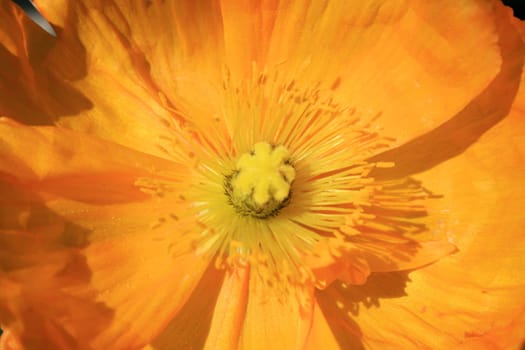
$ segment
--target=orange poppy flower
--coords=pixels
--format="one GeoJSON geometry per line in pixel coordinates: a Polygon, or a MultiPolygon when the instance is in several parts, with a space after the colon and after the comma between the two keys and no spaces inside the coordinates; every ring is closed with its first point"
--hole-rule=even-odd
{"type": "Polygon", "coordinates": [[[525,169],[525,88],[521,85],[525,55],[525,25],[512,17],[511,11],[496,1],[260,1],[217,0],[195,1],[35,1],[57,31],[57,39],[45,34],[9,1],[0,3],[0,276],[0,324],[4,331],[1,349],[518,349],[525,336],[525,245],[523,239],[525,192],[522,179],[525,169]]]}

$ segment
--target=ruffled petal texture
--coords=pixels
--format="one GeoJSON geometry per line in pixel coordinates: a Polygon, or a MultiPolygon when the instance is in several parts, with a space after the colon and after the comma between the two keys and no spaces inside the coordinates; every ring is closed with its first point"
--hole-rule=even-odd
{"type": "Polygon", "coordinates": [[[182,306],[202,276],[208,262],[193,253],[191,236],[196,230],[190,216],[182,215],[186,204],[179,199],[170,198],[160,199],[136,185],[137,178],[146,177],[155,178],[159,172],[174,171],[176,184],[184,167],[75,132],[51,127],[27,127],[4,119],[0,123],[0,171],[2,191],[0,223],[0,239],[3,247],[0,255],[2,288],[0,293],[2,325],[15,334],[27,348],[88,349],[112,348],[121,349],[140,348],[159,332],[182,306]],[[29,153],[25,150],[29,139],[36,152],[29,153]],[[165,219],[178,214],[182,219],[165,219]]]}

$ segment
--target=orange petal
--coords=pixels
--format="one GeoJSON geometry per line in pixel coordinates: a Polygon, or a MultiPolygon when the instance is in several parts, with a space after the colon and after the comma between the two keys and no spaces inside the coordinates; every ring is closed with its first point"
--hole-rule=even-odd
{"type": "Polygon", "coordinates": [[[213,265],[210,265],[184,306],[170,322],[160,335],[154,338],[147,349],[163,350],[178,349],[202,349],[210,332],[214,309],[217,303],[219,295],[224,278],[224,271],[216,269],[213,265]]]}
{"type": "Polygon", "coordinates": [[[269,0],[254,2],[246,1],[224,0],[220,2],[224,29],[224,42],[226,54],[226,62],[235,80],[250,77],[253,62],[258,64],[260,68],[264,66],[272,35],[279,37],[281,33],[273,32],[276,18],[280,12],[279,8],[279,2],[276,0],[269,0]]]}
{"type": "Polygon", "coordinates": [[[307,350],[315,350],[319,349],[332,350],[332,349],[336,350],[340,349],[339,345],[331,330],[329,325],[324,314],[323,313],[317,301],[314,306],[312,325],[306,341],[304,349],[307,350]]]}
{"type": "MultiPolygon", "coordinates": [[[[434,349],[447,348],[488,349],[517,349],[523,340],[524,311],[522,298],[524,287],[472,283],[471,272],[459,266],[452,268],[440,262],[428,268],[411,273],[409,278],[397,272],[372,275],[364,286],[339,285],[335,283],[319,293],[326,293],[326,300],[340,300],[340,305],[344,305],[339,314],[334,314],[328,321],[332,328],[343,322],[350,322],[355,325],[354,335],[358,338],[363,348],[423,348],[434,349]],[[479,347],[468,347],[467,344],[478,344],[479,347]],[[348,316],[352,321],[347,320],[348,316]]],[[[352,334],[341,333],[340,337],[348,337],[352,334]]],[[[331,307],[335,310],[337,305],[331,307]]]]}
{"type": "Polygon", "coordinates": [[[517,20],[512,18],[512,11],[495,1],[492,16],[495,23],[498,36],[498,47],[502,62],[498,73],[482,91],[471,99],[459,113],[449,115],[447,121],[436,128],[412,140],[401,146],[373,157],[371,161],[382,161],[393,162],[397,165],[389,169],[377,169],[370,175],[380,179],[397,178],[407,176],[430,169],[451,158],[459,155],[474,143],[485,133],[506,117],[514,101],[517,100],[516,95],[520,86],[520,76],[523,69],[524,59],[524,42],[519,29],[523,27],[516,24],[517,20]]]}
{"type": "MultiPolygon", "coordinates": [[[[511,97],[512,105],[507,107],[511,112],[499,111],[499,99],[493,100],[487,96],[481,101],[488,112],[504,113],[505,118],[485,133],[474,137],[476,142],[458,156],[415,176],[441,197],[433,202],[429,210],[439,216],[439,220],[450,241],[458,247],[458,252],[432,265],[411,273],[409,278],[390,289],[401,291],[394,296],[383,294],[389,289],[385,283],[348,287],[352,291],[342,296],[355,311],[352,316],[362,331],[362,343],[371,348],[389,348],[519,349],[525,338],[525,285],[523,281],[525,246],[523,239],[525,196],[523,177],[525,170],[525,93],[523,66],[525,46],[522,42],[521,46],[514,44],[508,82],[521,78],[517,94],[511,97]]],[[[517,42],[523,40],[521,36],[509,29],[505,40],[517,42]]],[[[458,130],[458,137],[472,138],[472,128],[458,130]]]]}
{"type": "Polygon", "coordinates": [[[299,294],[284,295],[265,284],[261,285],[257,279],[250,275],[247,269],[239,269],[228,272],[217,296],[210,291],[218,288],[220,281],[209,279],[205,282],[206,274],[184,308],[161,335],[152,342],[146,349],[159,350],[177,348],[203,348],[203,339],[206,338],[205,349],[266,349],[269,344],[273,344],[279,348],[292,349],[301,349],[305,342],[305,338],[309,330],[312,313],[311,299],[305,300],[306,291],[296,292],[299,294]],[[213,319],[209,320],[212,311],[213,319]]]}
{"type": "Polygon", "coordinates": [[[215,350],[234,350],[238,348],[240,332],[245,315],[248,292],[248,288],[249,276],[248,269],[239,269],[233,271],[228,274],[222,287],[214,310],[214,314],[209,335],[207,339],[204,349],[215,350]]]}
{"type": "MultiPolygon", "coordinates": [[[[219,91],[222,65],[245,71],[251,68],[252,62],[291,73],[290,79],[300,77],[306,85],[322,80],[328,86],[339,80],[338,98],[350,103],[365,115],[372,116],[382,112],[386,133],[403,142],[435,127],[456,113],[488,84],[498,72],[500,61],[491,4],[473,1],[463,4],[410,4],[405,1],[354,3],[335,3],[316,1],[309,4],[266,1],[255,6],[244,2],[152,2],[105,2],[103,6],[91,2],[88,7],[79,2],[60,1],[38,3],[53,23],[64,28],[57,42],[44,57],[44,72],[56,77],[81,93],[76,99],[58,99],[76,101],[68,113],[48,112],[54,116],[75,115],[81,110],[89,112],[85,118],[62,118],[61,123],[73,128],[91,131],[126,145],[140,148],[148,153],[161,154],[150,142],[162,127],[160,120],[174,117],[162,107],[175,106],[188,122],[220,110],[219,91]],[[133,127],[138,124],[151,126],[146,130],[133,127]],[[167,104],[158,96],[160,91],[167,97],[167,104]],[[63,65],[63,57],[72,57],[67,65],[63,65]],[[403,115],[407,122],[399,124],[399,115],[403,115]],[[115,101],[121,101],[121,108],[115,108],[115,101]],[[471,23],[467,31],[463,23],[471,23]]],[[[70,91],[55,93],[59,97],[75,95],[70,91]]]]}
{"type": "Polygon", "coordinates": [[[312,287],[289,287],[288,294],[278,285],[272,287],[259,278],[255,270],[251,270],[246,312],[241,331],[239,348],[252,350],[273,348],[288,349],[302,349],[311,325],[313,306],[312,287]]]}
{"type": "Polygon", "coordinates": [[[87,261],[93,272],[91,284],[103,294],[96,300],[102,301],[115,311],[114,318],[109,327],[92,342],[96,348],[106,348],[125,349],[144,345],[157,335],[179,311],[191,294],[208,265],[207,261],[193,253],[191,242],[179,241],[173,238],[179,236],[175,231],[157,238],[165,241],[155,242],[151,234],[138,235],[127,240],[119,239],[107,244],[92,244],[86,251],[87,261]],[[101,250],[108,250],[107,254],[100,253],[101,250]]]}
{"type": "Polygon", "coordinates": [[[81,2],[57,1],[36,4],[55,26],[60,25],[57,29],[57,38],[47,35],[13,4],[3,3],[2,18],[7,17],[7,25],[2,27],[3,32],[0,36],[0,63],[4,66],[9,66],[10,70],[2,70],[0,77],[0,90],[5,98],[0,103],[0,115],[8,115],[20,121],[33,124],[47,124],[56,122],[74,129],[85,131],[150,154],[161,155],[158,136],[166,132],[165,121],[174,117],[163,107],[157,89],[149,78],[148,65],[125,36],[117,25],[122,23],[109,8],[102,10],[92,2],[87,6],[81,2]]]}
{"type": "Polygon", "coordinates": [[[8,330],[4,330],[0,337],[0,350],[19,350],[23,349],[23,348],[12,332],[8,330]]]}
{"type": "Polygon", "coordinates": [[[322,82],[328,89],[333,83],[338,86],[336,91],[337,99],[353,107],[364,116],[371,117],[381,113],[381,119],[377,122],[384,127],[385,133],[402,143],[441,124],[459,111],[491,81],[498,72],[500,61],[492,4],[479,1],[470,1],[459,3],[392,1],[386,2],[380,0],[361,2],[348,1],[338,2],[323,1],[299,2],[284,2],[280,4],[272,34],[267,65],[271,67],[276,66],[291,79],[297,79],[303,84],[322,82]]]}
{"type": "MultiPolygon", "coordinates": [[[[222,23],[219,4],[209,1],[195,3],[190,1],[163,2],[95,1],[62,1],[55,2],[37,1],[38,5],[53,24],[58,27],[58,37],[52,48],[43,59],[46,73],[58,77],[62,83],[73,87],[89,103],[74,113],[53,113],[58,124],[78,130],[82,130],[147,153],[168,157],[161,149],[172,146],[160,136],[170,135],[166,125],[173,125],[173,119],[184,120],[188,124],[192,124],[196,113],[201,113],[208,118],[219,110],[210,112],[210,103],[214,101],[212,89],[220,82],[223,65],[222,23]]],[[[58,93],[61,100],[68,100],[70,94],[58,93]]]]}
{"type": "Polygon", "coordinates": [[[89,106],[89,102],[67,83],[59,79],[41,64],[43,59],[52,48],[55,40],[34,23],[30,19],[21,9],[12,2],[5,1],[0,6],[0,16],[3,20],[0,24],[0,66],[4,67],[0,72],[0,116],[8,115],[22,122],[34,124],[51,124],[56,115],[75,114],[80,110],[89,106]],[[69,96],[64,101],[60,101],[60,93],[69,96]]]}
{"type": "MultiPolygon", "coordinates": [[[[375,273],[370,275],[366,284],[358,286],[340,282],[335,282],[327,288],[316,293],[316,298],[327,325],[322,325],[329,339],[331,334],[342,349],[362,349],[369,348],[365,341],[369,338],[375,339],[376,335],[381,333],[382,324],[392,324],[394,328],[405,321],[392,317],[388,318],[380,316],[375,320],[377,329],[372,331],[371,329],[363,330],[356,316],[370,308],[380,308],[383,298],[399,298],[405,295],[404,289],[408,280],[406,272],[392,272],[390,273],[375,273]],[[331,331],[328,334],[327,328],[331,331]]],[[[375,344],[377,348],[389,348],[375,344]]],[[[391,344],[395,344],[398,339],[393,339],[391,344]]],[[[409,331],[406,335],[409,339],[411,335],[409,331]]]]}
{"type": "MultiPolygon", "coordinates": [[[[190,218],[184,216],[184,205],[169,196],[158,198],[142,191],[134,184],[137,177],[148,176],[154,178],[161,172],[179,169],[184,172],[184,167],[71,131],[48,127],[27,127],[3,120],[0,124],[0,166],[2,197],[0,201],[0,284],[0,319],[28,347],[41,348],[45,345],[60,348],[99,348],[128,349],[142,346],[150,341],[180,309],[199,280],[208,263],[193,253],[192,237],[185,232],[198,232],[190,218]],[[171,213],[179,214],[181,218],[169,220],[171,213]]],[[[184,177],[180,174],[173,179],[174,184],[184,177]]]]}
{"type": "MultiPolygon", "coordinates": [[[[156,172],[171,171],[181,166],[159,158],[154,157],[80,133],[54,127],[28,127],[17,123],[7,118],[0,118],[0,149],[2,156],[0,167],[0,172],[5,176],[16,179],[21,182],[39,181],[46,182],[63,177],[94,175],[103,173],[124,175],[121,181],[130,187],[129,173],[136,177],[152,175],[156,172]]],[[[79,191],[84,190],[80,186],[79,191]]]]}

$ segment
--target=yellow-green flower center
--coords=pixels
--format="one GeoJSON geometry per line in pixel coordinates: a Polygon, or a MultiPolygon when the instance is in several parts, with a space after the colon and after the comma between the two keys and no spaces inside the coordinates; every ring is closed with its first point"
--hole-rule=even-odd
{"type": "Polygon", "coordinates": [[[282,145],[275,146],[265,142],[256,143],[252,151],[241,155],[238,160],[233,174],[226,176],[225,189],[230,202],[239,214],[259,218],[265,218],[276,215],[280,209],[287,205],[291,196],[291,185],[295,177],[295,170],[290,161],[289,151],[282,145]]]}

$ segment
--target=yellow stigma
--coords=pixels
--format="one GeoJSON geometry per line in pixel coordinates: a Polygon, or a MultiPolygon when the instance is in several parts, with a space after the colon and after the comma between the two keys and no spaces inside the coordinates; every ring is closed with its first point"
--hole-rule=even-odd
{"type": "Polygon", "coordinates": [[[283,145],[273,146],[266,142],[256,143],[252,152],[241,155],[237,162],[234,173],[226,178],[225,189],[231,203],[241,215],[265,218],[275,215],[280,209],[289,203],[291,192],[291,185],[295,177],[295,169],[290,163],[288,150],[283,145]]]}

